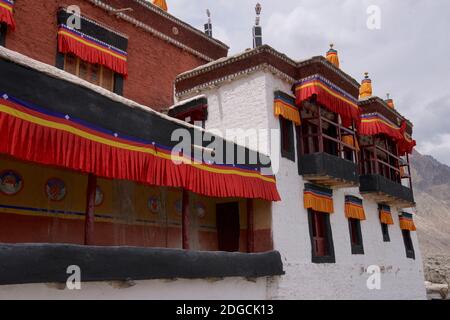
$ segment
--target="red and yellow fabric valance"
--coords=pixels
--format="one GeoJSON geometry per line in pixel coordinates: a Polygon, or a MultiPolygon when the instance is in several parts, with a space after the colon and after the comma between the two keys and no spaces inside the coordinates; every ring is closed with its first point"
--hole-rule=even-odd
{"type": "Polygon", "coordinates": [[[379,207],[379,211],[380,221],[382,224],[393,225],[394,223],[391,212],[391,208],[389,206],[380,204],[379,207]]]}
{"type": "Polygon", "coordinates": [[[399,127],[388,120],[380,114],[376,113],[370,113],[361,115],[361,123],[359,129],[360,135],[373,136],[379,134],[384,134],[390,137],[396,141],[398,146],[399,153],[400,155],[411,154],[413,149],[416,145],[416,141],[412,139],[410,135],[406,131],[406,121],[403,121],[401,127],[399,127]]]}
{"type": "Polygon", "coordinates": [[[398,147],[399,153],[400,155],[411,154],[413,150],[416,145],[416,141],[412,139],[412,138],[407,132],[403,132],[403,139],[401,139],[398,143],[398,147]]]}
{"type": "Polygon", "coordinates": [[[353,120],[359,126],[360,118],[360,110],[357,99],[338,87],[328,80],[319,75],[314,75],[301,80],[295,84],[296,100],[296,104],[300,106],[303,101],[310,99],[314,94],[316,97],[316,102],[331,111],[339,114],[342,118],[344,125],[347,126],[351,125],[353,120]]]}
{"type": "Polygon", "coordinates": [[[275,92],[274,107],[274,115],[277,117],[283,117],[284,119],[292,121],[296,126],[301,125],[300,113],[298,109],[295,104],[295,98],[292,97],[282,92],[278,91],[275,92]]]}
{"type": "Polygon", "coordinates": [[[403,212],[400,217],[400,228],[403,230],[416,231],[416,227],[413,219],[413,215],[408,213],[403,212]]]}
{"type": "Polygon", "coordinates": [[[11,30],[15,30],[16,25],[15,22],[13,15],[13,11],[14,3],[12,0],[0,0],[0,23],[5,23],[11,30]]]}
{"type": "Polygon", "coordinates": [[[330,214],[334,212],[333,199],[333,194],[331,189],[329,189],[315,185],[311,184],[305,184],[304,195],[304,209],[311,209],[320,212],[326,213],[330,213],[330,214]]]}
{"type": "Polygon", "coordinates": [[[87,173],[91,173],[103,178],[127,180],[150,185],[174,187],[181,187],[196,193],[213,197],[228,197],[255,198],[278,202],[280,198],[277,190],[275,177],[264,175],[258,170],[230,165],[216,165],[194,162],[180,156],[181,165],[174,163],[170,148],[151,142],[144,142],[140,139],[120,136],[105,129],[92,126],[83,121],[72,119],[67,115],[56,114],[40,107],[28,104],[3,94],[0,98],[0,153],[9,155],[19,159],[45,165],[51,165],[87,173]]]}
{"type": "Polygon", "coordinates": [[[363,200],[353,196],[346,196],[345,199],[345,214],[347,218],[351,218],[361,220],[366,220],[365,212],[363,206],[363,200]]]}
{"type": "Polygon", "coordinates": [[[58,32],[58,50],[62,53],[70,53],[89,63],[102,65],[127,78],[128,73],[127,58],[127,53],[119,49],[113,47],[87,35],[70,28],[64,25],[60,25],[58,32]]]}
{"type": "Polygon", "coordinates": [[[359,132],[361,135],[372,136],[379,134],[385,134],[397,141],[401,140],[403,137],[401,128],[391,122],[381,115],[377,113],[371,113],[369,114],[363,114],[361,117],[361,126],[360,124],[359,132]]]}

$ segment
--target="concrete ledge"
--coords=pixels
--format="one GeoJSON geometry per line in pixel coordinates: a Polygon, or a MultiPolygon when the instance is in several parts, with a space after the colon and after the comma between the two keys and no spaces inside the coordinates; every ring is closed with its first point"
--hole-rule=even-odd
{"type": "Polygon", "coordinates": [[[182,278],[187,279],[219,278],[228,277],[246,277],[253,278],[282,275],[284,274],[282,262],[280,254],[276,251],[257,254],[187,251],[171,249],[124,247],[98,247],[71,245],[45,244],[21,244],[17,245],[0,245],[0,285],[60,282],[65,283],[69,275],[66,272],[69,265],[78,265],[81,269],[81,281],[142,280],[182,278]]]}

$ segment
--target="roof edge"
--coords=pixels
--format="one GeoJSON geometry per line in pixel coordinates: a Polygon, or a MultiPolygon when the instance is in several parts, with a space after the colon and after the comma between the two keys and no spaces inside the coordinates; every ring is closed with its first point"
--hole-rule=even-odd
{"type": "MultiPolygon", "coordinates": [[[[218,39],[207,36],[205,33],[189,24],[177,18],[173,15],[161,9],[153,4],[149,2],[145,2],[142,0],[132,0],[135,2],[139,4],[147,9],[152,11],[166,18],[179,25],[184,27],[210,41],[220,46],[224,49],[230,49],[228,45],[227,45],[218,39]]],[[[97,1],[99,0],[95,0],[93,1],[97,1]]]]}

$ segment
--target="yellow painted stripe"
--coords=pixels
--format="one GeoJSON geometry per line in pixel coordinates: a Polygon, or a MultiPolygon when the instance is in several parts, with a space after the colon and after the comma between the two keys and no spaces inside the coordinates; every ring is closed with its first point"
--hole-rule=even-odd
{"type": "Polygon", "coordinates": [[[50,212],[45,214],[33,211],[31,211],[24,209],[4,208],[0,208],[0,213],[5,213],[18,215],[25,216],[47,217],[52,217],[65,219],[72,220],[84,220],[84,216],[76,215],[72,214],[54,213],[50,213],[50,212]]]}
{"type": "MultiPolygon", "coordinates": [[[[3,213],[16,215],[23,216],[28,216],[48,218],[57,218],[67,220],[85,220],[84,216],[80,215],[61,213],[51,213],[53,212],[44,213],[26,210],[27,209],[0,208],[0,214],[3,213]]],[[[131,223],[128,222],[116,217],[107,218],[103,217],[95,217],[95,222],[113,223],[115,224],[128,225],[151,226],[158,227],[161,225],[156,221],[135,221],[131,223]]],[[[174,226],[173,225],[169,223],[170,226],[174,226]]]]}
{"type": "Polygon", "coordinates": [[[199,169],[214,173],[223,174],[233,174],[241,176],[257,178],[274,184],[276,179],[264,176],[258,173],[246,172],[230,169],[222,169],[211,167],[206,167],[205,165],[193,162],[187,158],[159,152],[151,148],[135,146],[104,138],[84,131],[69,125],[55,122],[40,118],[18,110],[5,105],[0,104],[0,112],[3,112],[17,118],[46,127],[64,131],[89,140],[113,147],[125,150],[146,153],[161,158],[174,161],[180,161],[199,169]]]}
{"type": "Polygon", "coordinates": [[[4,3],[1,3],[0,1],[0,7],[2,7],[11,12],[12,14],[13,10],[12,6],[8,5],[4,3]]]}
{"type": "Polygon", "coordinates": [[[69,37],[88,46],[92,47],[98,50],[102,51],[120,59],[124,61],[127,61],[127,58],[115,53],[100,46],[94,44],[78,37],[68,32],[60,30],[58,33],[69,37]]]}
{"type": "Polygon", "coordinates": [[[320,82],[313,82],[301,86],[296,89],[297,91],[306,88],[313,86],[318,86],[320,87],[335,97],[348,103],[352,106],[358,110],[359,110],[359,106],[350,100],[346,98],[341,95],[336,93],[320,82]]]}

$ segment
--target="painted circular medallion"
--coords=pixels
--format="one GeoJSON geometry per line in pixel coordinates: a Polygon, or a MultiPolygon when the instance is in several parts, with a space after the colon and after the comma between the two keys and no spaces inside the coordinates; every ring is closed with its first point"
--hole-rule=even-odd
{"type": "Polygon", "coordinates": [[[56,178],[50,178],[46,183],[45,187],[45,191],[49,200],[54,201],[60,201],[64,199],[67,191],[65,183],[63,180],[56,178]]]}
{"type": "Polygon", "coordinates": [[[0,192],[7,195],[14,195],[20,192],[23,186],[23,179],[21,175],[15,171],[11,170],[5,170],[0,173],[0,192]]]}
{"type": "Polygon", "coordinates": [[[161,201],[156,197],[151,197],[153,196],[149,197],[147,204],[148,209],[154,214],[158,214],[160,212],[161,208],[161,201]]]}
{"type": "Polygon", "coordinates": [[[104,194],[102,190],[98,185],[96,188],[95,201],[95,205],[96,207],[100,206],[103,202],[104,198],[104,194]]]}

